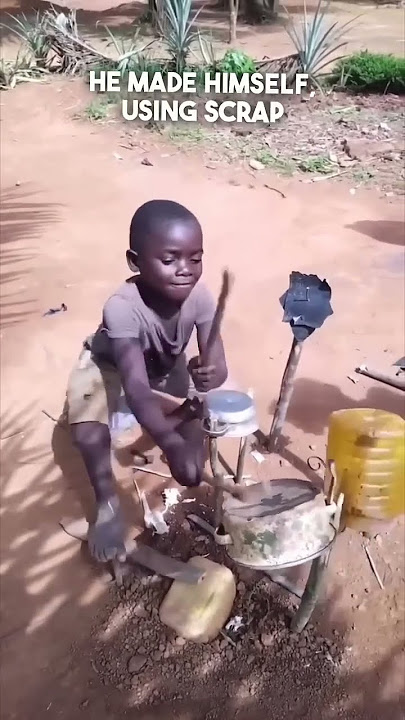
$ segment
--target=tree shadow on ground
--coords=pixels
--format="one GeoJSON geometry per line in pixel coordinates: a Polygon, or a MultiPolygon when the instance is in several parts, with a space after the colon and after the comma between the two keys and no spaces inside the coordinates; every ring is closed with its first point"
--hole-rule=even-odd
{"type": "MultiPolygon", "coordinates": [[[[404,395],[402,391],[391,390],[382,386],[371,387],[362,400],[356,400],[349,396],[344,394],[339,387],[307,378],[300,378],[295,382],[292,398],[288,410],[287,421],[304,432],[311,433],[317,435],[322,435],[327,426],[330,414],[335,411],[350,408],[371,408],[383,410],[403,416],[405,409],[404,395]]],[[[268,409],[270,414],[274,414],[275,400],[268,409]]]]}
{"type": "Polygon", "coordinates": [[[26,320],[32,312],[33,299],[26,300],[20,298],[25,295],[24,286],[21,293],[21,284],[28,282],[31,275],[32,266],[37,257],[37,249],[35,242],[47,224],[57,222],[58,217],[55,206],[35,201],[35,193],[12,188],[3,190],[1,194],[0,217],[0,244],[2,268],[0,278],[1,287],[0,308],[0,327],[7,327],[26,320]]]}
{"type": "Polygon", "coordinates": [[[350,225],[346,225],[345,227],[353,230],[363,235],[366,235],[380,242],[400,246],[405,246],[405,225],[404,221],[391,221],[385,220],[377,221],[365,220],[363,221],[358,221],[350,225]]]}
{"type": "Polygon", "coordinates": [[[82,492],[89,494],[78,457],[73,455],[69,433],[49,421],[49,442],[40,446],[30,438],[30,431],[38,422],[37,410],[32,406],[2,416],[2,505],[1,509],[3,610],[2,617],[3,687],[2,698],[3,708],[27,720],[33,720],[52,707],[52,716],[67,720],[79,714],[86,720],[119,720],[131,714],[139,720],[207,720],[221,717],[256,720],[272,716],[294,718],[336,720],[343,716],[349,720],[399,720],[402,700],[387,694],[393,667],[401,650],[395,646],[374,670],[353,674],[343,661],[348,630],[346,619],[339,610],[339,595],[325,591],[319,610],[326,639],[312,626],[301,636],[290,636],[289,623],[294,600],[267,580],[231,563],[223,549],[199,536],[184,521],[192,506],[179,506],[168,537],[153,541],[157,548],[183,560],[195,554],[205,554],[232,567],[241,585],[232,613],[247,617],[253,612],[250,634],[236,644],[218,650],[218,643],[205,646],[177,645],[172,632],[158,622],[158,607],[167,587],[167,581],[150,584],[133,576],[121,590],[100,591],[100,568],[94,567],[78,550],[78,544],[59,530],[58,521],[78,509],[77,488],[62,478],[57,465],[63,465],[76,484],[83,481],[82,492]],[[128,659],[144,645],[148,647],[146,667],[126,685],[128,659]],[[22,656],[34,657],[38,672],[27,676],[27,664],[20,661],[22,656]],[[19,687],[24,686],[25,705],[20,707],[15,695],[17,667],[19,687]],[[255,642],[263,632],[271,637],[268,648],[255,642]]]}

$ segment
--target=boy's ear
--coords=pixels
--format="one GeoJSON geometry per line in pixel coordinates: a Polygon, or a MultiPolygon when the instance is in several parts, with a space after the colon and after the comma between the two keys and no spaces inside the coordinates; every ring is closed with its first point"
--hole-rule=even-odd
{"type": "Polygon", "coordinates": [[[129,248],[126,252],[126,257],[128,266],[131,271],[135,274],[139,273],[138,260],[138,256],[136,252],[130,249],[129,248]]]}

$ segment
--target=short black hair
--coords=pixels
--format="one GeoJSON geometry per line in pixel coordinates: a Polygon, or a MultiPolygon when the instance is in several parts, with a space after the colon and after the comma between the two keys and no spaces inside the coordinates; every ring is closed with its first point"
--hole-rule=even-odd
{"type": "Polygon", "coordinates": [[[152,200],[145,203],[137,209],[131,221],[130,228],[129,241],[130,249],[137,253],[141,253],[149,236],[162,234],[163,225],[175,223],[196,224],[201,232],[200,224],[194,214],[182,205],[176,202],[168,200],[152,200]]]}

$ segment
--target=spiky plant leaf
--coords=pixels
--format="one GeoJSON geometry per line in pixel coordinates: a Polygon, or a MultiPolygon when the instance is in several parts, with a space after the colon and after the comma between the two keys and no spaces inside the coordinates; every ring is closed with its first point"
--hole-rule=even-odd
{"type": "Polygon", "coordinates": [[[158,20],[160,31],[175,64],[177,71],[182,72],[186,64],[187,57],[189,53],[193,41],[198,39],[198,32],[194,29],[197,18],[202,9],[202,6],[192,18],[191,16],[191,0],[160,0],[158,11],[158,20]]]}
{"type": "Polygon", "coordinates": [[[299,25],[290,15],[285,7],[288,18],[287,31],[299,56],[303,72],[308,74],[310,82],[319,87],[318,78],[321,72],[335,57],[338,50],[347,45],[347,41],[343,39],[346,31],[358,18],[352,18],[342,24],[337,21],[332,23],[328,22],[327,15],[330,6],[331,0],[318,0],[318,4],[312,17],[308,17],[306,4],[306,0],[304,0],[304,15],[299,25]]]}

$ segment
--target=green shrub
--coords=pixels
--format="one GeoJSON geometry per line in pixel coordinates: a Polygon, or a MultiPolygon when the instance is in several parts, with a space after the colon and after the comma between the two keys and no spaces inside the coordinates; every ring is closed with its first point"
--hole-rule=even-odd
{"type": "Polygon", "coordinates": [[[333,80],[348,88],[373,92],[405,94],[405,59],[386,54],[376,54],[364,51],[352,55],[340,61],[333,72],[333,80]]]}
{"type": "Polygon", "coordinates": [[[229,50],[217,64],[216,69],[221,72],[226,73],[234,73],[239,76],[245,73],[253,74],[257,70],[255,62],[250,56],[241,51],[229,50]]]}

